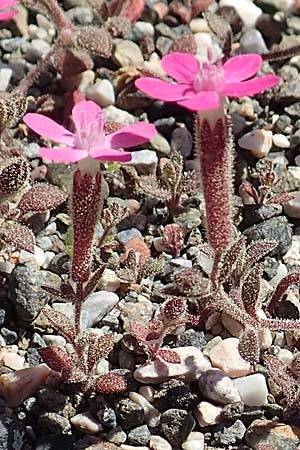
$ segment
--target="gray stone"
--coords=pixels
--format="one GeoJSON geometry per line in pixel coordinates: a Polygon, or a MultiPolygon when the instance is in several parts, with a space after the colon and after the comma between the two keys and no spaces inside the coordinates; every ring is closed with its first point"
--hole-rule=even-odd
{"type": "Polygon", "coordinates": [[[161,419],[160,430],[162,434],[171,445],[178,446],[185,440],[189,434],[193,429],[195,425],[195,421],[191,414],[184,410],[180,409],[170,409],[161,414],[161,419]]]}
{"type": "Polygon", "coordinates": [[[185,158],[190,156],[193,146],[193,138],[191,134],[187,128],[185,127],[179,127],[174,130],[172,134],[171,145],[171,149],[180,152],[185,158]]]}
{"type": "Polygon", "coordinates": [[[128,439],[130,443],[134,445],[138,445],[142,446],[147,444],[150,440],[151,434],[147,425],[142,425],[131,430],[128,435],[128,439]]]}
{"type": "Polygon", "coordinates": [[[50,434],[57,433],[61,433],[65,434],[71,430],[71,425],[68,419],[59,414],[52,412],[46,412],[39,415],[37,426],[38,432],[41,433],[46,434],[50,432],[50,434]]]}
{"type": "Polygon", "coordinates": [[[284,255],[289,249],[292,243],[292,229],[286,217],[279,216],[269,219],[262,223],[254,225],[243,232],[250,242],[262,240],[275,240],[278,244],[276,248],[270,253],[270,256],[280,255],[284,255]]]}
{"type": "Polygon", "coordinates": [[[130,430],[139,425],[142,425],[144,417],[144,412],[143,408],[132,401],[128,399],[123,399],[116,403],[115,410],[120,420],[122,427],[126,430],[130,430]]]}
{"type": "Polygon", "coordinates": [[[88,7],[78,6],[68,10],[66,13],[66,15],[69,19],[77,24],[82,25],[88,25],[92,23],[93,19],[93,14],[92,9],[88,7]]]}
{"type": "Polygon", "coordinates": [[[4,414],[0,416],[0,450],[20,450],[23,446],[24,442],[25,430],[24,426],[21,421],[12,415],[4,414]]]}
{"type": "Polygon", "coordinates": [[[207,342],[206,339],[205,335],[203,331],[196,331],[192,329],[189,329],[179,335],[176,342],[176,346],[180,347],[191,346],[198,348],[202,351],[205,347],[207,342]]]}
{"type": "Polygon", "coordinates": [[[186,232],[188,232],[198,227],[201,223],[201,218],[199,209],[191,208],[187,209],[189,210],[183,212],[179,214],[174,218],[174,222],[177,224],[182,226],[186,232]]]}
{"type": "Polygon", "coordinates": [[[226,427],[221,431],[214,433],[214,443],[229,446],[241,441],[245,434],[246,430],[246,428],[242,421],[238,419],[230,427],[226,427]]]}
{"type": "Polygon", "coordinates": [[[158,164],[158,159],[157,155],[155,151],[149,150],[145,149],[147,150],[141,150],[130,153],[132,154],[132,158],[130,162],[130,165],[134,166],[139,174],[144,175],[154,174],[156,172],[157,162],[158,164]]]}
{"type": "Polygon", "coordinates": [[[140,231],[136,228],[131,228],[126,230],[118,232],[117,237],[118,241],[124,245],[125,244],[130,240],[134,238],[134,237],[138,237],[142,239],[142,235],[140,231]]]}
{"type": "Polygon", "coordinates": [[[256,29],[251,29],[249,30],[243,34],[240,40],[240,44],[242,53],[250,53],[263,54],[268,52],[268,49],[261,33],[256,29]]]}
{"type": "Polygon", "coordinates": [[[50,272],[42,270],[38,270],[18,265],[13,271],[10,277],[10,297],[16,310],[19,320],[25,323],[29,323],[35,319],[42,309],[50,300],[50,296],[40,287],[46,285],[58,288],[60,284],[60,278],[56,275],[50,272]]]}

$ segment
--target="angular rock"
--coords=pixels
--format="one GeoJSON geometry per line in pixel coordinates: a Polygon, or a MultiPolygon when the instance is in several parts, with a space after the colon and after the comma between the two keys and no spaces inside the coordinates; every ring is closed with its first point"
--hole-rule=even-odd
{"type": "Polygon", "coordinates": [[[268,394],[269,394],[265,377],[261,373],[257,373],[251,375],[233,380],[233,384],[237,389],[240,395],[242,400],[246,406],[260,406],[264,405],[267,401],[268,394]]]}
{"type": "Polygon", "coordinates": [[[225,405],[231,403],[240,401],[241,399],[239,394],[231,379],[222,371],[218,369],[210,369],[201,375],[199,379],[199,387],[200,391],[206,398],[214,401],[217,403],[225,405]]]}

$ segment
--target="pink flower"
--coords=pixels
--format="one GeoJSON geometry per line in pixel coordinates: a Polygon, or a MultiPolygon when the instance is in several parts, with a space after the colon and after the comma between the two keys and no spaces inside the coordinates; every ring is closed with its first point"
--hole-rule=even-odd
{"type": "Polygon", "coordinates": [[[227,96],[232,97],[249,96],[258,94],[269,88],[276,86],[279,82],[280,78],[274,75],[267,75],[260,77],[254,77],[262,64],[262,60],[261,56],[254,54],[248,54],[236,56],[229,59],[224,63],[213,64],[210,57],[208,62],[202,63],[193,55],[188,53],[179,53],[175,52],[163,57],[161,63],[164,70],[167,74],[175,79],[178,83],[171,83],[160,79],[147,77],[136,80],[135,84],[137,88],[156,99],[174,102],[192,111],[207,110],[218,108],[220,101],[220,97],[227,96]]]}
{"type": "Polygon", "coordinates": [[[17,14],[18,11],[14,9],[13,10],[3,11],[5,9],[16,7],[18,3],[16,0],[1,0],[0,10],[4,12],[0,12],[0,21],[5,21],[10,19],[17,14]]]}
{"type": "Polygon", "coordinates": [[[102,109],[95,103],[91,101],[81,101],[75,105],[72,111],[72,117],[75,127],[75,134],[69,131],[49,118],[43,115],[35,113],[29,113],[25,115],[23,119],[26,125],[38,134],[58,143],[65,144],[65,147],[40,148],[40,156],[51,160],[57,163],[74,163],[89,157],[98,160],[126,162],[131,161],[131,154],[122,149],[142,144],[152,139],[156,133],[156,129],[152,124],[138,123],[123,127],[119,130],[110,134],[105,134],[104,128],[105,122],[102,109]]]}

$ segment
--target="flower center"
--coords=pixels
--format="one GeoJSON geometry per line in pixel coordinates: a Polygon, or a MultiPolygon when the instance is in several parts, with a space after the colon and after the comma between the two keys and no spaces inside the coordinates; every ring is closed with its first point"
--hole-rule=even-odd
{"type": "Polygon", "coordinates": [[[212,64],[209,60],[208,62],[200,63],[199,71],[193,83],[193,87],[196,92],[207,91],[219,91],[223,85],[224,81],[224,72],[220,64],[212,64]]]}
{"type": "Polygon", "coordinates": [[[103,120],[99,119],[100,120],[92,120],[89,117],[82,115],[81,120],[81,127],[76,127],[75,140],[75,145],[79,148],[88,151],[93,148],[98,147],[103,143],[105,138],[105,134],[103,124],[103,120]]]}

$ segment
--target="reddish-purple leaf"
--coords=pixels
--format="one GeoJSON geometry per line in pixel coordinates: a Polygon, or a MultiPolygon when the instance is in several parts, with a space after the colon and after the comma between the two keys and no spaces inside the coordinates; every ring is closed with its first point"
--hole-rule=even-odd
{"type": "Polygon", "coordinates": [[[157,352],[157,356],[161,357],[164,361],[169,362],[167,363],[180,364],[181,362],[180,356],[175,352],[175,351],[167,349],[161,349],[157,352]]]}
{"type": "Polygon", "coordinates": [[[124,376],[121,375],[116,373],[110,372],[110,373],[100,376],[97,379],[94,386],[95,391],[104,394],[116,393],[120,393],[125,392],[128,388],[128,384],[124,376]]]}

